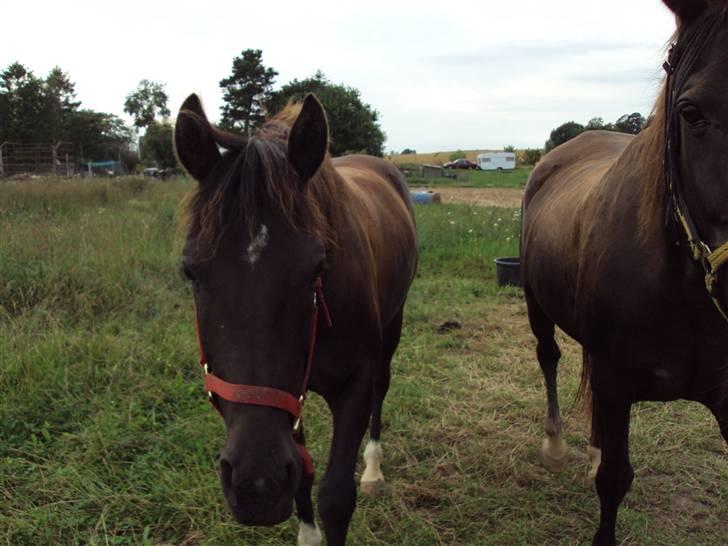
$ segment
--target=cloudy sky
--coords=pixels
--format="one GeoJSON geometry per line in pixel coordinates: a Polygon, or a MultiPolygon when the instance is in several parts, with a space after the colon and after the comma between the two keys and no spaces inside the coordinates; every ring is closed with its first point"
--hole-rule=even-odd
{"type": "Polygon", "coordinates": [[[221,97],[218,81],[230,74],[232,58],[248,48],[262,49],[264,63],[278,71],[277,86],[322,70],[330,80],[359,88],[364,100],[380,111],[388,151],[412,147],[421,152],[463,149],[542,146],[552,128],[571,119],[585,124],[593,115],[611,121],[628,112],[649,113],[662,77],[663,48],[676,24],[660,0],[494,0],[439,2],[388,0],[331,1],[325,0],[151,1],[37,1],[5,2],[0,40],[0,70],[17,60],[42,77],[56,64],[69,73],[84,107],[122,115],[124,98],[144,78],[166,83],[173,113],[191,91],[201,94],[211,119],[218,118],[221,97]]]}

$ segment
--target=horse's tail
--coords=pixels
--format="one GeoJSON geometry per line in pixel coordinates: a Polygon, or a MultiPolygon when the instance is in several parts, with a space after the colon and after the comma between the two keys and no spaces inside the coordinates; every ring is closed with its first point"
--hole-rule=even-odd
{"type": "Polygon", "coordinates": [[[578,388],[575,400],[575,407],[589,417],[591,416],[592,402],[591,378],[592,366],[592,360],[588,352],[584,349],[582,350],[583,360],[581,378],[579,388],[578,388]]]}

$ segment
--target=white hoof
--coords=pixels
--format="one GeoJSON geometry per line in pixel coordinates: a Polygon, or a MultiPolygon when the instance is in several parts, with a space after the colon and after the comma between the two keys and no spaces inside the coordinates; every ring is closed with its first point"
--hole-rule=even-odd
{"type": "Polygon", "coordinates": [[[590,463],[590,468],[587,475],[590,480],[594,481],[596,477],[601,461],[601,449],[595,447],[590,445],[587,449],[590,463]]]}
{"type": "Polygon", "coordinates": [[[547,436],[544,440],[542,446],[542,457],[544,465],[550,472],[560,472],[566,465],[567,460],[568,446],[560,434],[555,436],[547,436]]]}
{"type": "Polygon", "coordinates": [[[321,546],[322,535],[317,524],[312,525],[299,521],[298,546],[321,546]]]}
{"type": "Polygon", "coordinates": [[[381,464],[383,457],[383,453],[381,443],[376,441],[369,441],[364,452],[365,469],[361,478],[361,490],[363,494],[373,494],[377,492],[380,486],[384,481],[384,477],[381,468],[381,464]]]}

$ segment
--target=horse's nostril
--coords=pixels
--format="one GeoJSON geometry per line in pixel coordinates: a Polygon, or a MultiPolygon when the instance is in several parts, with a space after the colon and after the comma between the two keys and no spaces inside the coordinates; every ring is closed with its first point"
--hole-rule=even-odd
{"type": "Polygon", "coordinates": [[[222,482],[229,485],[232,485],[232,472],[233,474],[232,465],[225,459],[221,457],[219,464],[220,470],[220,474],[222,482]]]}

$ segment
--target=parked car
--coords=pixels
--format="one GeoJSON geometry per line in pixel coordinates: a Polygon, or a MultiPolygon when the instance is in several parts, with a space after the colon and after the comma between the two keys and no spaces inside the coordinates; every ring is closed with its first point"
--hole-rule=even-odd
{"type": "Polygon", "coordinates": [[[462,158],[443,164],[443,168],[454,169],[476,169],[478,168],[477,164],[467,159],[462,158]]]}

